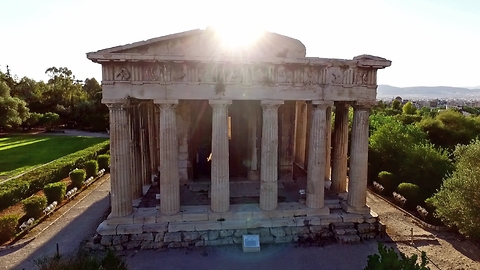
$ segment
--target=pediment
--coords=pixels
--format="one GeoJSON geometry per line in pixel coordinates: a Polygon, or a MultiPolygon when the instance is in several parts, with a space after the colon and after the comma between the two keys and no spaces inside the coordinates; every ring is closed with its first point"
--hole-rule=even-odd
{"type": "Polygon", "coordinates": [[[102,50],[91,54],[131,54],[140,55],[198,57],[205,57],[228,56],[242,57],[246,59],[273,58],[289,58],[291,59],[304,58],[306,54],[306,48],[300,41],[289,37],[274,33],[269,32],[265,32],[254,42],[248,46],[234,49],[222,46],[221,40],[217,32],[210,28],[204,30],[198,29],[160,37],[125,45],[102,50]]]}

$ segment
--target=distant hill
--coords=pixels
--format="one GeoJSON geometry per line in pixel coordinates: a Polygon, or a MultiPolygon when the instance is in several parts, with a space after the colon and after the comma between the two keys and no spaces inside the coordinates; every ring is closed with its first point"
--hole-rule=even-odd
{"type": "Polygon", "coordinates": [[[388,98],[393,98],[397,96],[412,99],[412,98],[421,99],[451,98],[472,99],[480,99],[480,89],[475,89],[459,87],[448,87],[444,86],[428,87],[404,87],[404,88],[387,85],[379,85],[377,89],[377,99],[388,98]]]}

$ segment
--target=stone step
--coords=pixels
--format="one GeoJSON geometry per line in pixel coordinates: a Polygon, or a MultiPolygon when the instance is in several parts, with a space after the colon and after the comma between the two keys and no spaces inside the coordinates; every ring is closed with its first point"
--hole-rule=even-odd
{"type": "Polygon", "coordinates": [[[362,240],[361,239],[359,235],[336,235],[335,238],[339,243],[345,243],[349,244],[358,243],[362,240]]]}

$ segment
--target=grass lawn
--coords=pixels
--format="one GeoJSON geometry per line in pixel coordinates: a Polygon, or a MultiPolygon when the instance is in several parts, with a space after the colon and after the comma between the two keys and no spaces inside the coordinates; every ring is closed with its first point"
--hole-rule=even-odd
{"type": "Polygon", "coordinates": [[[16,175],[69,154],[83,149],[104,141],[109,138],[86,137],[78,136],[54,136],[32,135],[14,135],[8,136],[0,137],[0,179],[8,178],[16,175]]]}

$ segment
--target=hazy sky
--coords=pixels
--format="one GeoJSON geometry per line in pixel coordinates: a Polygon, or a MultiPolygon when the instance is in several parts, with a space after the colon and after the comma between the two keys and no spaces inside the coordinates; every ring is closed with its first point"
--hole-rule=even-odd
{"type": "Polygon", "coordinates": [[[312,0],[307,1],[297,0],[252,1],[166,0],[153,1],[137,0],[0,0],[0,69],[5,72],[5,66],[9,65],[13,73],[21,77],[27,76],[37,80],[46,80],[45,70],[52,66],[65,66],[72,70],[78,79],[90,77],[101,78],[101,66],[88,60],[85,53],[169,34],[198,28],[203,29],[210,25],[254,25],[260,28],[296,38],[303,42],[307,48],[307,56],[350,59],[356,55],[369,54],[380,56],[393,61],[392,66],[379,72],[378,83],[399,86],[480,86],[480,0],[366,0],[362,1],[312,0]]]}

